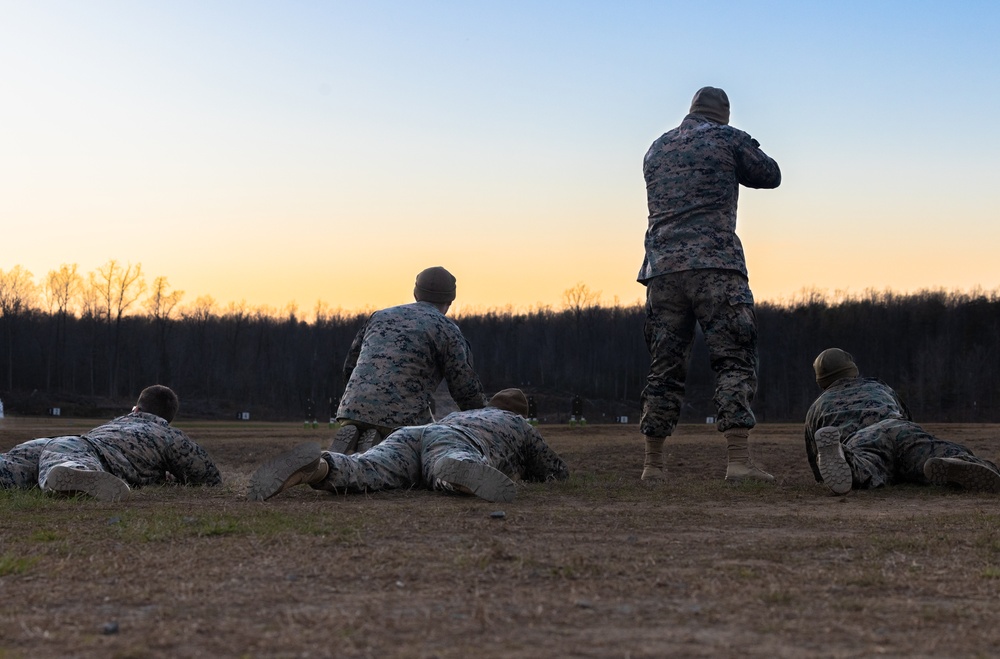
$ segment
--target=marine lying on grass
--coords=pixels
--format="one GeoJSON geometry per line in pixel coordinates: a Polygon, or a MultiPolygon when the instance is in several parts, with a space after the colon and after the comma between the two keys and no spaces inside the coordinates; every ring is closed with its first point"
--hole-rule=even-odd
{"type": "Polygon", "coordinates": [[[535,428],[526,421],[527,399],[519,389],[506,389],[493,396],[486,408],[452,413],[437,422],[426,425],[403,427],[390,434],[383,442],[362,453],[347,455],[331,451],[323,451],[314,443],[300,445],[264,464],[252,476],[248,492],[249,500],[266,500],[292,487],[304,484],[316,489],[338,492],[357,493],[422,486],[431,489],[475,496],[492,502],[509,502],[517,495],[514,478],[534,482],[567,479],[567,464],[547,444],[535,428]]]}

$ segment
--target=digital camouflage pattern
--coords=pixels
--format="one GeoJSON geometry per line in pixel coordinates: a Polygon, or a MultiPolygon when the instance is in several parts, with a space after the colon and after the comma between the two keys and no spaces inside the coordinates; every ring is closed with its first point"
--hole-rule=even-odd
{"type": "Polygon", "coordinates": [[[338,408],[337,417],[340,421],[350,420],[390,428],[431,422],[430,406],[433,394],[442,381],[446,381],[451,396],[462,410],[481,408],[488,402],[479,379],[473,368],[471,349],[457,325],[430,303],[417,302],[378,311],[371,315],[356,337],[349,351],[344,368],[347,384],[338,408]]]}
{"type": "Polygon", "coordinates": [[[718,429],[751,428],[756,424],[750,407],[757,388],[757,335],[755,315],[742,245],[735,232],[740,185],[756,188],[774,188],[780,184],[781,174],[777,163],[760,150],[759,143],[743,131],[690,113],[679,126],[656,139],[645,155],[643,165],[649,214],[645,242],[645,255],[637,279],[647,287],[645,335],[652,361],[642,399],[641,433],[652,438],[671,435],[680,416],[688,359],[697,323],[701,325],[708,342],[712,366],[718,378],[715,396],[718,429]]]}
{"type": "Polygon", "coordinates": [[[18,444],[5,453],[0,455],[0,489],[29,489],[39,485],[39,461],[43,448],[53,438],[39,438],[18,444]]]}
{"type": "Polygon", "coordinates": [[[48,473],[53,467],[61,465],[83,469],[109,472],[133,487],[166,483],[169,477],[182,484],[199,485],[219,485],[222,480],[218,469],[204,449],[194,442],[182,431],[169,425],[167,421],[155,415],[141,412],[132,412],[93,429],[84,435],[37,439],[16,446],[0,459],[0,482],[5,487],[27,488],[44,484],[48,473]],[[8,478],[9,462],[20,466],[16,476],[8,478]]]}
{"type": "Polygon", "coordinates": [[[641,397],[642,413],[639,427],[642,434],[651,437],[665,437],[671,435],[680,417],[690,352],[693,344],[696,322],[701,325],[716,377],[715,404],[717,411],[717,429],[723,432],[731,428],[753,428],[756,422],[751,407],[757,389],[758,341],[753,298],[745,277],[734,271],[720,270],[691,270],[658,277],[647,283],[646,319],[644,330],[647,347],[651,356],[651,365],[641,397]]]}
{"type": "Polygon", "coordinates": [[[317,489],[354,493],[421,486],[432,489],[440,489],[437,466],[443,458],[482,463],[497,469],[509,477],[536,482],[568,478],[568,466],[547,444],[534,427],[517,414],[490,407],[453,413],[434,424],[404,427],[393,432],[380,444],[363,453],[347,455],[325,451],[323,455],[331,468],[323,483],[312,485],[317,489]]]}
{"type": "Polygon", "coordinates": [[[854,377],[839,379],[821,394],[807,412],[805,427],[805,441],[807,456],[816,480],[822,482],[817,463],[816,431],[829,425],[839,429],[845,457],[852,473],[853,489],[865,489],[905,482],[927,484],[922,465],[931,457],[951,457],[986,466],[995,472],[1000,473],[994,463],[979,458],[962,445],[935,437],[913,422],[909,410],[891,387],[877,378],[867,377],[854,377]]]}
{"type": "Polygon", "coordinates": [[[815,432],[822,427],[835,427],[839,429],[842,443],[860,429],[887,419],[913,420],[905,404],[890,386],[875,377],[841,378],[828,387],[813,403],[807,412],[805,422],[805,445],[808,459],[817,482],[822,480],[816,463],[817,451],[815,432]]]}
{"type": "Polygon", "coordinates": [[[742,244],[735,232],[740,185],[755,188],[776,188],[782,180],[778,164],[759,148],[759,143],[744,132],[731,126],[712,122],[697,114],[689,114],[678,127],[666,133],[654,142],[644,157],[643,167],[646,184],[649,216],[645,240],[645,256],[637,280],[644,283],[660,275],[687,270],[712,268],[734,270],[748,276],[742,244]]]}

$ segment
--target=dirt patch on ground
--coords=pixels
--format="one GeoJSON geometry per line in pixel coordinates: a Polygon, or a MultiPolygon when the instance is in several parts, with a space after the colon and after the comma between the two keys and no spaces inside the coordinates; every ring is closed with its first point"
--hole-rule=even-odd
{"type": "MultiPolygon", "coordinates": [[[[569,463],[573,475],[567,483],[522,486],[514,503],[501,505],[420,490],[337,497],[299,487],[262,504],[243,500],[249,475],[263,459],[302,440],[328,441],[330,431],[275,424],[189,422],[178,424],[209,450],[227,482],[217,489],[145,488],[121,504],[45,497],[38,492],[0,492],[0,657],[199,657],[203,656],[356,657],[538,657],[765,656],[769,657],[984,656],[1000,653],[1000,630],[995,621],[1000,569],[1000,518],[995,497],[910,485],[833,497],[815,483],[805,461],[800,426],[762,426],[751,436],[755,457],[779,479],[775,486],[724,484],[725,449],[712,427],[684,426],[667,444],[668,481],[650,488],[639,481],[642,448],[635,426],[541,426],[542,432],[569,463]]],[[[82,432],[94,422],[9,419],[0,422],[0,450],[31,437],[82,432]]],[[[1000,426],[929,426],[931,430],[995,460],[1000,426]]]]}

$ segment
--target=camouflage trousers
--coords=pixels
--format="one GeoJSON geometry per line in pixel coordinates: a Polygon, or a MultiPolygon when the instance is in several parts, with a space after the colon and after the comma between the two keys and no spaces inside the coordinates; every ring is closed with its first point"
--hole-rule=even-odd
{"type": "Polygon", "coordinates": [[[54,466],[61,465],[90,470],[105,470],[99,459],[91,450],[89,444],[78,436],[64,436],[53,438],[40,438],[19,444],[0,456],[0,489],[28,489],[38,486],[44,486],[48,473],[54,466]]]}
{"type": "Polygon", "coordinates": [[[19,444],[0,456],[0,489],[29,489],[38,485],[38,468],[39,458],[45,445],[49,442],[51,438],[40,438],[19,444]]]}
{"type": "Polygon", "coordinates": [[[679,419],[684,396],[688,364],[697,324],[702,329],[716,377],[715,404],[717,411],[717,429],[722,432],[731,428],[752,428],[756,422],[751,406],[757,388],[758,338],[753,299],[747,279],[739,272],[725,270],[710,269],[684,271],[655,277],[647,282],[646,318],[644,334],[652,362],[641,397],[642,412],[639,426],[642,434],[652,437],[665,437],[671,435],[679,419]]]}
{"type": "Polygon", "coordinates": [[[856,432],[848,438],[842,440],[845,457],[851,469],[854,489],[867,489],[901,483],[929,484],[923,472],[924,463],[931,457],[944,457],[957,458],[985,466],[997,473],[1000,471],[993,462],[978,458],[962,445],[935,437],[915,423],[900,419],[886,419],[856,432]]]}
{"type": "Polygon", "coordinates": [[[324,482],[312,485],[316,489],[355,493],[422,486],[432,489],[440,489],[437,468],[441,459],[447,457],[457,460],[489,464],[489,458],[458,428],[440,425],[404,427],[392,433],[381,443],[362,453],[347,455],[324,451],[323,456],[331,468],[324,482]]]}

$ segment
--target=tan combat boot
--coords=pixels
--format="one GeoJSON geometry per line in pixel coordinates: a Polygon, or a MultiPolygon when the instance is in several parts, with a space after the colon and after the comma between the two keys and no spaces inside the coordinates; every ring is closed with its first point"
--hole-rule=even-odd
{"type": "Polygon", "coordinates": [[[362,453],[368,450],[382,441],[382,437],[376,428],[371,428],[362,432],[357,443],[357,453],[362,453]]]}
{"type": "Polygon", "coordinates": [[[330,446],[329,451],[335,453],[348,454],[354,452],[359,440],[360,435],[360,431],[358,427],[352,424],[345,424],[334,435],[330,446]]]}
{"type": "Polygon", "coordinates": [[[644,435],[645,443],[645,456],[641,480],[646,481],[664,480],[665,476],[662,459],[662,449],[666,438],[655,438],[644,435]]]}
{"type": "Polygon", "coordinates": [[[459,492],[476,496],[487,501],[504,503],[513,501],[516,495],[516,484],[502,472],[487,464],[445,457],[437,462],[434,469],[435,476],[433,484],[434,489],[459,492]]]}
{"type": "Polygon", "coordinates": [[[321,483],[329,474],[329,465],[322,455],[319,445],[315,443],[307,443],[289,450],[261,466],[252,476],[248,490],[248,499],[262,501],[270,498],[292,487],[303,484],[313,485],[321,483]]]}
{"type": "Polygon", "coordinates": [[[727,454],[728,462],[725,480],[729,482],[737,483],[748,480],[767,482],[774,482],[774,477],[756,466],[751,459],[748,444],[749,428],[733,428],[724,432],[724,436],[727,442],[727,454]]]}
{"type": "Polygon", "coordinates": [[[68,465],[57,465],[50,470],[42,489],[48,491],[64,494],[73,494],[82,493],[102,501],[118,501],[128,497],[130,489],[126,482],[110,473],[103,471],[94,471],[68,465]]]}
{"type": "Polygon", "coordinates": [[[937,486],[954,485],[973,491],[996,493],[1000,492],[1000,475],[985,465],[971,462],[958,457],[932,457],[926,461],[923,467],[923,472],[930,483],[937,486]]]}
{"type": "Polygon", "coordinates": [[[852,471],[846,459],[840,439],[840,430],[832,425],[818,429],[815,433],[815,441],[817,449],[817,467],[824,483],[835,495],[844,495],[852,490],[852,471]]]}

